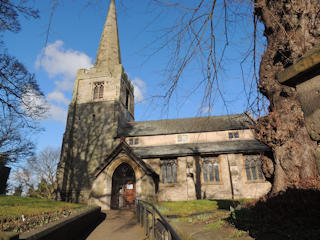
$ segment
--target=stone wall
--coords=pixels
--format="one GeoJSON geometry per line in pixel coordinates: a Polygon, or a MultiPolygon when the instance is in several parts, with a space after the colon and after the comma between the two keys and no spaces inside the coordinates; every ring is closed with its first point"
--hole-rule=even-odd
{"type": "Polygon", "coordinates": [[[145,162],[151,166],[160,177],[159,190],[157,193],[157,199],[160,201],[180,201],[200,199],[231,199],[232,197],[236,198],[257,198],[262,196],[270,190],[271,184],[264,180],[248,181],[246,175],[244,164],[245,158],[243,154],[222,154],[216,157],[218,158],[220,169],[219,167],[220,182],[205,182],[203,177],[202,166],[202,158],[198,156],[177,157],[178,164],[177,175],[178,184],[163,184],[161,180],[161,170],[160,166],[161,162],[160,158],[152,159],[144,159],[145,162]]]}
{"type": "MultiPolygon", "coordinates": [[[[65,200],[70,200],[79,202],[86,201],[87,194],[85,192],[90,191],[93,178],[93,174],[95,170],[103,161],[117,143],[114,139],[117,133],[117,112],[118,104],[113,102],[96,102],[94,103],[70,104],[69,109],[66,130],[64,135],[61,154],[61,158],[59,163],[57,172],[58,190],[62,195],[65,194],[65,200]]],[[[64,195],[60,198],[64,199],[64,195]]]]}
{"type": "Polygon", "coordinates": [[[155,198],[155,183],[152,177],[146,174],[134,161],[124,154],[119,154],[95,179],[93,182],[92,188],[89,199],[89,204],[94,205],[100,206],[104,210],[109,210],[111,205],[112,180],[113,174],[119,165],[123,163],[126,163],[130,165],[134,171],[136,180],[136,198],[144,200],[149,200],[155,198]]]}
{"type": "Polygon", "coordinates": [[[152,136],[148,136],[130,137],[126,138],[126,141],[129,145],[129,140],[133,138],[134,139],[139,139],[139,144],[132,146],[134,147],[157,146],[173,144],[197,143],[204,143],[222,141],[245,140],[250,140],[255,138],[251,129],[246,129],[242,130],[222,131],[208,132],[190,133],[178,134],[156,135],[152,136]],[[239,132],[239,138],[229,139],[229,132],[239,132]],[[187,136],[187,141],[178,142],[178,136],[183,136],[187,136]]]}
{"type": "Polygon", "coordinates": [[[309,134],[312,139],[318,142],[318,147],[316,153],[319,174],[320,172],[320,43],[304,55],[294,64],[282,71],[278,73],[277,77],[280,83],[291,86],[296,88],[299,100],[302,106],[303,111],[307,129],[309,134]]]}

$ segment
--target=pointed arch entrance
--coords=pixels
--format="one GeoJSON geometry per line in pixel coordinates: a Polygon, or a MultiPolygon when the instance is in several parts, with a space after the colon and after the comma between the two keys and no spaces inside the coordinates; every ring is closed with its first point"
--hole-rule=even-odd
{"type": "Polygon", "coordinates": [[[111,201],[111,205],[110,205],[112,209],[118,209],[122,207],[133,207],[136,195],[136,178],[135,173],[133,169],[128,163],[124,162],[119,165],[115,170],[112,176],[112,180],[111,201]]]}

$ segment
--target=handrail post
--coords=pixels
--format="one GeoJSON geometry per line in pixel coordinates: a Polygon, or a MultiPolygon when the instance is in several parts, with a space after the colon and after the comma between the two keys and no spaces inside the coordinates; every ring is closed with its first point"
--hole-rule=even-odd
{"type": "Polygon", "coordinates": [[[144,227],[145,233],[147,236],[147,214],[146,207],[144,207],[144,227]]]}
{"type": "Polygon", "coordinates": [[[153,207],[152,210],[152,240],[155,240],[155,213],[153,207]]]}
{"type": "Polygon", "coordinates": [[[140,217],[139,215],[140,222],[142,226],[144,229],[145,234],[150,238],[152,237],[152,240],[159,240],[159,236],[161,240],[181,240],[181,239],[172,227],[168,222],[154,206],[150,203],[146,202],[142,200],[137,200],[138,204],[139,212],[140,217]],[[152,231],[150,235],[150,232],[149,219],[149,215],[147,214],[152,214],[152,231]],[[146,206],[150,206],[152,210],[148,210],[146,206]],[[159,222],[159,226],[158,228],[158,223],[156,225],[156,221],[159,222]],[[157,218],[156,216],[157,213],[157,218]],[[157,227],[157,232],[156,230],[157,227]]]}

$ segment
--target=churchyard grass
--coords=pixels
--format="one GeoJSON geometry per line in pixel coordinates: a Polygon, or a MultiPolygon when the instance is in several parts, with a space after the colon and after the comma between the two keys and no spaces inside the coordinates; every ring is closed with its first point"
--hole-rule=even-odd
{"type": "Polygon", "coordinates": [[[231,211],[229,210],[239,205],[244,206],[252,200],[195,200],[193,201],[161,202],[155,204],[157,208],[163,215],[167,217],[175,229],[183,240],[196,239],[208,239],[204,236],[209,236],[208,231],[213,236],[218,236],[222,239],[229,239],[248,240],[252,239],[247,232],[236,228],[228,221],[231,211]],[[198,238],[190,237],[196,234],[198,238]]]}
{"type": "Polygon", "coordinates": [[[0,231],[4,231],[23,232],[59,219],[68,216],[74,212],[79,211],[83,209],[88,207],[88,206],[80,204],[69,203],[45,199],[37,198],[26,197],[12,196],[0,196],[0,231]]]}
{"type": "Polygon", "coordinates": [[[198,215],[201,213],[206,213],[215,212],[219,209],[229,210],[231,206],[244,205],[251,201],[250,199],[241,199],[237,200],[197,200],[187,201],[165,202],[160,202],[156,203],[156,206],[161,213],[165,215],[172,215],[181,217],[193,215],[198,215]]]}

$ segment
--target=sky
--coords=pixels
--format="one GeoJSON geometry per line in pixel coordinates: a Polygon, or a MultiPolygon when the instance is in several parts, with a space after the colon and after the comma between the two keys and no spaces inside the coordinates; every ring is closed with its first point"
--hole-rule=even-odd
{"type": "MultiPolygon", "coordinates": [[[[245,54],[251,42],[250,38],[251,30],[250,21],[240,17],[234,20],[231,26],[229,49],[225,55],[225,61],[219,76],[220,89],[223,94],[225,101],[218,97],[215,100],[214,105],[210,107],[202,104],[203,94],[203,86],[195,91],[193,87],[202,79],[201,68],[196,61],[189,66],[169,104],[156,96],[163,95],[167,85],[166,80],[168,75],[166,70],[172,49],[171,45],[155,53],[162,43],[159,37],[163,31],[161,29],[172,24],[179,12],[171,9],[161,10],[154,6],[149,6],[149,0],[129,1],[116,2],[121,54],[123,67],[128,74],[135,87],[135,120],[140,121],[173,118],[180,118],[210,115],[217,115],[241,113],[247,109],[247,98],[243,89],[249,85],[242,84],[250,79],[243,78],[239,62],[245,54]]],[[[89,68],[93,66],[109,4],[109,0],[99,0],[91,1],[92,5],[86,5],[84,1],[75,0],[71,1],[62,1],[54,11],[47,42],[46,40],[51,6],[49,1],[34,1],[34,7],[40,10],[40,19],[29,19],[21,18],[22,29],[18,34],[6,33],[4,39],[9,54],[18,58],[27,68],[30,72],[34,73],[42,91],[49,105],[48,117],[39,122],[43,130],[34,137],[38,152],[47,146],[60,147],[62,143],[62,138],[65,128],[68,105],[71,99],[76,72],[79,68],[89,68]]],[[[221,37],[216,39],[223,41],[223,31],[221,27],[221,37]]],[[[224,23],[217,22],[218,27],[224,23]]],[[[243,67],[250,70],[249,66],[243,67]]]]}

